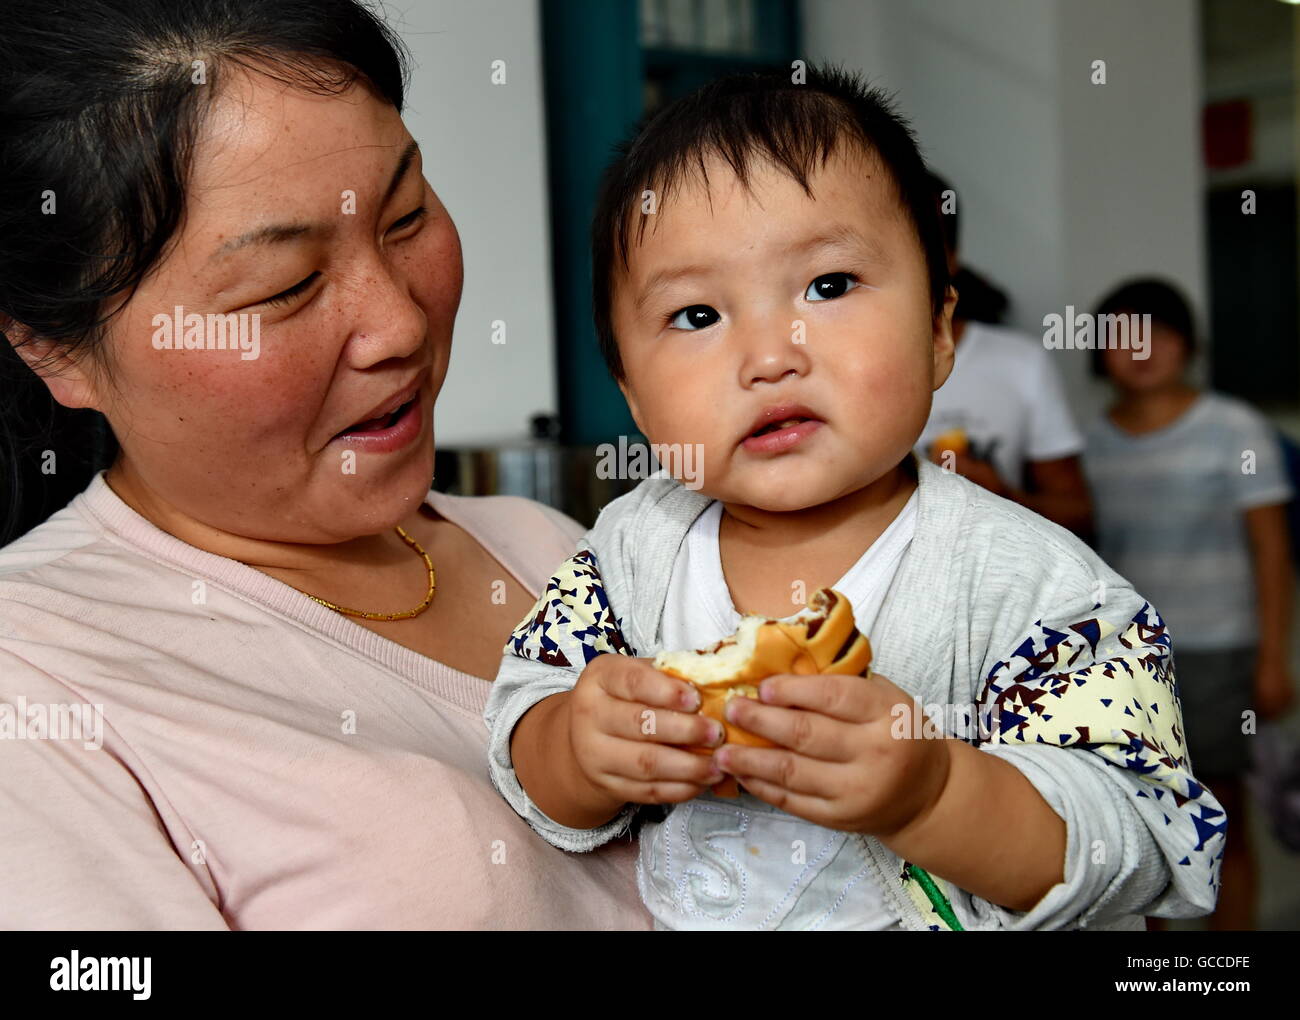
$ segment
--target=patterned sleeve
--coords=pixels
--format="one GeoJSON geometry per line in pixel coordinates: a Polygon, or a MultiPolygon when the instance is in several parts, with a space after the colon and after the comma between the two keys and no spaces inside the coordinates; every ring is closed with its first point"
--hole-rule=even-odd
{"type": "Polygon", "coordinates": [[[1083,927],[1131,914],[1178,917],[1209,913],[1216,900],[1226,821],[1222,807],[1191,772],[1183,731],[1170,637],[1157,610],[1126,586],[1094,602],[1092,593],[1070,601],[1057,616],[1041,619],[987,671],[977,698],[979,747],[1016,765],[1067,824],[1067,855],[1064,878],[1029,912],[1015,912],[987,904],[967,903],[976,914],[996,914],[1000,926],[1014,928],[1083,927]]]}
{"type": "Polygon", "coordinates": [[[604,653],[635,654],[628,647],[609,605],[594,553],[585,548],[565,562],[550,579],[546,589],[525,618],[513,631],[505,650],[508,654],[554,666],[580,669],[597,656],[604,653]]]}
{"type": "Polygon", "coordinates": [[[531,800],[517,778],[510,755],[510,737],[517,723],[528,710],[549,696],[571,690],[586,664],[602,653],[635,654],[627,644],[608,600],[594,551],[585,548],[563,563],[550,579],[540,598],[510,636],[483,715],[489,731],[489,774],[498,791],[538,833],[558,848],[578,852],[592,850],[627,831],[638,807],[629,804],[611,821],[595,829],[576,829],[558,824],[543,813],[531,800]]]}

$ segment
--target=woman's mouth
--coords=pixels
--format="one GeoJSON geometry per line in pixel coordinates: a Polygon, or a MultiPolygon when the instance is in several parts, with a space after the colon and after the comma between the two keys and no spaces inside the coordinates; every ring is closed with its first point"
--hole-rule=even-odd
{"type": "Polygon", "coordinates": [[[415,398],[402,405],[389,415],[384,417],[374,418],[357,424],[344,432],[368,432],[379,431],[393,426],[410,408],[415,398]]]}
{"type": "Polygon", "coordinates": [[[419,436],[423,429],[422,396],[418,391],[416,396],[387,415],[359,422],[335,436],[335,440],[356,446],[369,452],[388,452],[403,448],[419,436]]]}

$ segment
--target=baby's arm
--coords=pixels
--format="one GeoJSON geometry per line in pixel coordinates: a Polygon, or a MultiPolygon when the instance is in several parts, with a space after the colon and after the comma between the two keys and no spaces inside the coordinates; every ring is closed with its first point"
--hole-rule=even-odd
{"type": "Polygon", "coordinates": [[[693,713],[699,698],[691,686],[657,672],[644,660],[633,658],[607,600],[594,552],[585,548],[559,568],[535,607],[513,633],[484,713],[489,730],[489,769],[494,784],[515,810],[556,847],[578,851],[593,849],[629,828],[636,804],[689,800],[722,775],[712,770],[711,759],[666,745],[709,745],[722,737],[720,726],[693,713]]]}
{"type": "Polygon", "coordinates": [[[1062,818],[1015,766],[944,735],[934,724],[922,725],[911,698],[887,677],[875,672],[865,678],[840,675],[777,675],[759,684],[759,700],[735,699],[726,708],[732,722],[773,742],[774,748],[726,747],[717,756],[722,767],[736,775],[750,792],[780,808],[819,825],[871,835],[914,866],[943,877],[970,893],[1014,910],[1028,910],[1062,880],[1066,835],[1062,818]]]}
{"type": "MultiPolygon", "coordinates": [[[[586,777],[571,750],[571,690],[551,695],[534,705],[518,722],[510,738],[510,755],[519,784],[540,811],[560,825],[579,830],[599,829],[620,814],[625,802],[606,792],[586,777]]],[[[591,669],[596,669],[608,658],[602,655],[593,661],[591,669]]]]}
{"type": "MultiPolygon", "coordinates": [[[[529,751],[539,739],[540,726],[522,744],[516,740],[523,719],[529,717],[531,725],[544,721],[545,716],[532,718],[551,701],[569,693],[578,675],[566,668],[515,657],[508,653],[504,658],[485,709],[485,721],[489,729],[489,775],[495,787],[520,816],[551,844],[561,849],[572,851],[591,851],[627,831],[635,811],[635,805],[625,805],[603,824],[571,826],[553,818],[532,797],[522,781],[513,754],[517,746],[529,751]]],[[[551,766],[557,772],[566,769],[571,761],[566,744],[557,745],[551,766]]],[[[533,791],[554,811],[547,792],[533,787],[533,791]]]]}
{"type": "Polygon", "coordinates": [[[893,835],[879,837],[895,854],[935,875],[941,875],[964,890],[1014,911],[1028,911],[1063,879],[1067,835],[1065,822],[1018,769],[996,755],[984,754],[959,739],[942,741],[947,760],[946,776],[937,799],[913,821],[893,835]]]}
{"type": "Polygon", "coordinates": [[[648,712],[653,712],[660,741],[687,744],[710,742],[700,731],[717,726],[689,713],[700,707],[698,693],[654,669],[646,660],[606,654],[595,657],[582,672],[573,690],[548,696],[520,719],[511,740],[511,754],[520,783],[544,814],[566,826],[579,829],[596,828],[608,822],[627,803],[668,803],[697,797],[702,786],[684,780],[695,775],[717,782],[722,773],[703,773],[704,760],[653,744],[644,729],[648,712]]]}
{"type": "Polygon", "coordinates": [[[973,900],[971,910],[996,913],[1002,926],[1026,928],[1084,926],[1125,915],[1192,916],[1210,911],[1215,901],[1225,818],[1220,804],[1193,776],[1183,736],[1170,638],[1159,613],[1104,565],[1101,585],[1063,595],[1046,616],[990,663],[977,699],[981,725],[988,738],[978,749],[1016,767],[1066,824],[1064,879],[1022,916],[973,900]]]}
{"type": "MultiPolygon", "coordinates": [[[[986,598],[990,616],[972,621],[971,693],[979,746],[940,737],[942,729],[894,728],[896,707],[911,700],[885,677],[873,676],[868,684],[844,684],[842,677],[775,677],[762,684],[764,705],[738,698],[727,710],[733,722],[798,752],[728,748],[718,759],[754,793],[813,822],[872,834],[899,856],[943,880],[959,920],[967,927],[1032,928],[1088,927],[1139,915],[1192,916],[1213,909],[1224,827],[1223,809],[1191,773],[1183,740],[1168,633],[1157,612],[1099,560],[1095,572],[1066,557],[1055,582],[1008,607],[1002,598],[986,598]],[[1029,628],[1017,623],[1024,605],[1046,607],[1029,628]],[[871,782],[834,781],[845,762],[871,782]],[[783,706],[812,709],[820,715],[791,712],[783,706]]],[[[948,724],[972,734],[971,719],[948,724]]]]}

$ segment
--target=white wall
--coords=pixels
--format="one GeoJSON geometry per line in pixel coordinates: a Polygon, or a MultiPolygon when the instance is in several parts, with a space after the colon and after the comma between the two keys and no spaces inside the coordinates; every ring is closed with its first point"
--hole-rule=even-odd
{"type": "Polygon", "coordinates": [[[490,445],[526,436],[530,415],[557,410],[538,0],[388,0],[381,11],[412,51],[415,65],[405,120],[422,149],[426,176],[456,221],[464,250],[465,284],[448,377],[436,407],[437,445],[490,445]],[[492,344],[491,323],[497,319],[506,323],[505,344],[492,344]],[[492,84],[492,63],[505,60],[506,84],[492,84]]]}
{"type": "MultiPolygon", "coordinates": [[[[1182,0],[1156,0],[1135,4],[1127,0],[1090,0],[1089,4],[1060,3],[1061,61],[1068,71],[1062,78],[1061,136],[1065,177],[1063,217],[1067,230],[1065,269],[1066,295],[1077,303],[1095,301],[1121,277],[1156,271],[1180,285],[1192,301],[1195,317],[1203,332],[1208,325],[1206,270],[1205,191],[1200,122],[1201,100],[1199,21],[1196,5],[1182,0]],[[1088,84],[1088,67],[1094,59],[1106,60],[1108,83],[1101,87],[1088,84]]],[[[1207,377],[1208,360],[1202,355],[1196,366],[1203,382],[1207,377]]]]}
{"type": "MultiPolygon", "coordinates": [[[[812,60],[829,60],[860,68],[876,82],[896,91],[902,110],[913,122],[926,156],[957,188],[961,215],[961,258],[1009,292],[1014,301],[1009,323],[1040,337],[1045,313],[1086,310],[1125,274],[1160,271],[1184,287],[1204,323],[1203,193],[1200,178],[1197,7],[1178,0],[804,0],[804,49],[812,60]],[[1107,61],[1107,85],[1089,84],[1093,59],[1107,61]]],[[[1106,392],[1088,376],[1087,352],[1053,352],[1078,419],[1087,420],[1101,408],[1106,392]]]]}
{"type": "MultiPolygon", "coordinates": [[[[1202,192],[1198,124],[1200,93],[1196,5],[1182,0],[804,0],[804,49],[809,59],[847,63],[893,91],[917,129],[926,156],[956,184],[962,201],[962,257],[1009,291],[1014,301],[1012,324],[1040,335],[1042,315],[1070,304],[1088,309],[1109,285],[1127,273],[1160,270],[1182,284],[1205,322],[1202,192]],[[1098,58],[1107,60],[1108,85],[1088,84],[1089,63],[1098,58]]],[[[529,415],[557,408],[538,0],[386,0],[384,13],[412,49],[416,64],[406,121],[424,150],[427,175],[458,223],[465,251],[466,281],[449,376],[436,412],[439,445],[488,445],[524,436],[529,415]],[[491,62],[506,60],[507,84],[491,84],[491,62]],[[489,325],[505,320],[507,343],[493,345],[489,325]]],[[[1080,419],[1095,412],[1105,394],[1088,378],[1085,354],[1054,352],[1080,419]]]]}

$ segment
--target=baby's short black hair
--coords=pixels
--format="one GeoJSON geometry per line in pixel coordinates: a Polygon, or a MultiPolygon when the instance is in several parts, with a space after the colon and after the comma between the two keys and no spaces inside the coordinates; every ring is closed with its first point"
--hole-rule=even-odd
{"type": "MultiPolygon", "coordinates": [[[[771,160],[811,194],[809,179],[844,141],[855,142],[877,157],[894,181],[903,207],[917,232],[927,263],[933,312],[940,314],[949,282],[943,236],[929,174],[908,122],[896,111],[892,98],[854,74],[838,68],[807,66],[801,75],[785,71],[732,75],[713,82],[664,108],[618,150],[601,183],[592,228],[594,318],[602,354],[615,379],[623,380],[623,367],[612,324],[612,281],[616,258],[627,268],[632,243],[634,219],[639,215],[645,191],[653,191],[659,207],[692,171],[704,175],[706,157],[723,159],[746,186],[755,158],[771,160]]],[[[638,242],[644,232],[646,217],[641,216],[634,233],[638,242]]]]}
{"type": "MultiPolygon", "coordinates": [[[[1156,277],[1132,278],[1113,288],[1097,306],[1094,315],[1151,314],[1152,322],[1166,326],[1178,335],[1185,345],[1187,359],[1189,363],[1196,351],[1195,325],[1189,301],[1177,286],[1166,280],[1156,277]]],[[[1106,378],[1103,347],[1099,344],[1092,350],[1091,365],[1092,373],[1099,378],[1106,378]]]]}

